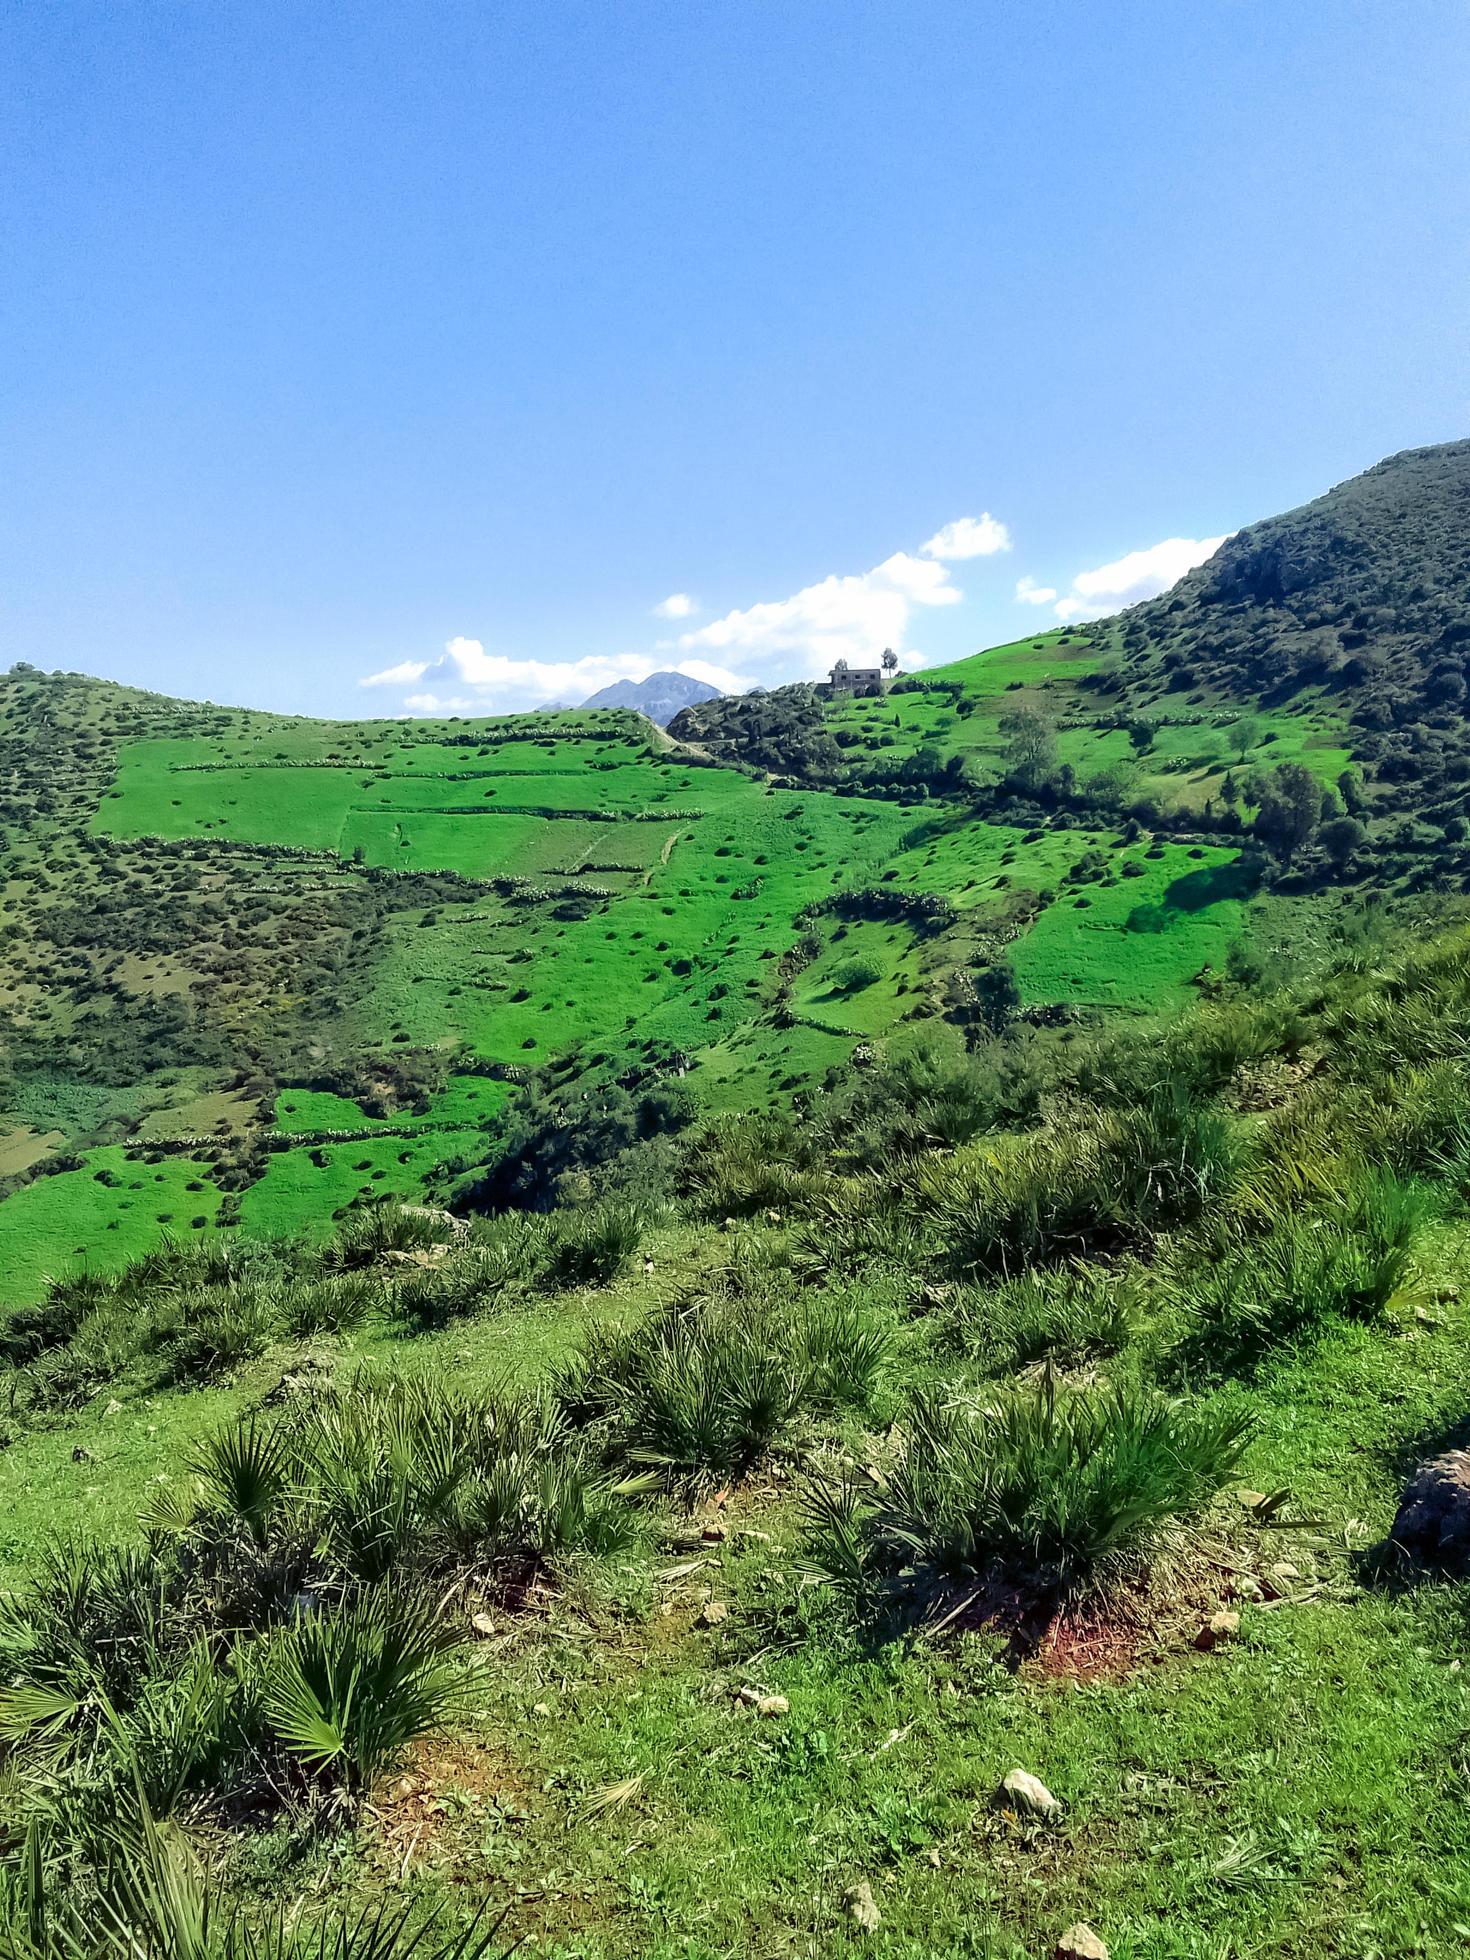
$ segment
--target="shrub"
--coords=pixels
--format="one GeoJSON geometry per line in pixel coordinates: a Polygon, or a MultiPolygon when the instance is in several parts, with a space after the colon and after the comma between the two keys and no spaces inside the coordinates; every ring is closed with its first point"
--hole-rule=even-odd
{"type": "Polygon", "coordinates": [[[784,1118],[748,1116],[731,1119],[706,1132],[692,1153],[688,1173],[689,1188],[696,1210],[709,1219],[740,1217],[771,1208],[784,1213],[808,1209],[829,1181],[811,1160],[810,1144],[784,1118]]]}
{"type": "Polygon", "coordinates": [[[354,1331],[376,1315],[383,1306],[382,1290],[366,1273],[326,1274],[292,1283],[283,1292],[281,1310],[286,1330],[297,1339],[354,1331]]]}
{"type": "Polygon", "coordinates": [[[957,1271],[1020,1272],[1029,1262],[1084,1258],[1138,1241],[1163,1228],[1195,1218],[1231,1191],[1246,1157],[1241,1132],[1223,1114],[1180,1097],[1159,1095],[1137,1108],[1070,1120],[1046,1131],[1007,1137],[994,1145],[968,1151],[918,1172],[915,1186],[957,1271]]]}
{"type": "Polygon", "coordinates": [[[610,1201],[557,1218],[550,1238],[544,1271],[548,1283],[561,1288],[609,1284],[622,1273],[639,1249],[646,1228],[642,1213],[634,1206],[610,1201]]]}
{"type": "Polygon", "coordinates": [[[1281,1209],[1275,1228],[1254,1238],[1237,1232],[1207,1257],[1183,1255],[1168,1292],[1186,1322],[1180,1360],[1227,1367],[1245,1366],[1271,1348],[1303,1337],[1333,1318],[1373,1320],[1383,1317],[1404,1289],[1412,1267],[1412,1244],[1433,1202],[1428,1190],[1385,1173],[1359,1169],[1322,1209],[1281,1209]]]}
{"type": "Polygon", "coordinates": [[[1055,1272],[1036,1270],[993,1288],[965,1288],[950,1308],[950,1318],[966,1351],[979,1357],[999,1371],[1014,1370],[1045,1359],[1061,1366],[1076,1366],[1098,1355],[1116,1352],[1126,1343],[1137,1311],[1133,1287],[1103,1267],[1083,1264],[1055,1272]]]}
{"type": "Polygon", "coordinates": [[[888,1351],[889,1334],[848,1303],[822,1299],[794,1306],[767,1293],[733,1301],[710,1300],[665,1310],[628,1329],[592,1329],[558,1385],[561,1403],[573,1423],[603,1425],[617,1454],[676,1479],[698,1478],[708,1473],[739,1474],[749,1468],[802,1410],[864,1405],[888,1351]]]}
{"type": "Polygon", "coordinates": [[[233,1369],[262,1352],[281,1331],[279,1296],[266,1288],[247,1284],[224,1291],[188,1297],[181,1305],[171,1332],[163,1330],[171,1371],[176,1379],[206,1379],[233,1369]]]}
{"type": "Polygon", "coordinates": [[[1226,1411],[1193,1410],[1128,1387],[1078,1394],[1060,1391],[1050,1373],[1038,1391],[1013,1393],[997,1406],[983,1408],[933,1393],[917,1398],[903,1423],[903,1450],[886,1485],[869,1498],[852,1485],[816,1489],[812,1498],[819,1562],[828,1575],[863,1588],[916,1567],[944,1580],[994,1572],[1071,1587],[1146,1557],[1167,1527],[1198,1514],[1235,1470],[1250,1430],[1244,1416],[1226,1411]]]}
{"type": "Polygon", "coordinates": [[[834,973],[834,987],[845,994],[862,991],[876,984],[884,978],[886,970],[882,962],[870,955],[852,955],[840,964],[834,973]]]}
{"type": "Polygon", "coordinates": [[[337,1237],[335,1251],[342,1264],[351,1268],[380,1261],[386,1252],[417,1251],[449,1241],[454,1229],[443,1215],[427,1209],[409,1208],[390,1200],[358,1208],[349,1214],[337,1237]]]}
{"type": "Polygon", "coordinates": [[[286,1749],[314,1775],[341,1780],[350,1792],[361,1793],[406,1744],[442,1729],[463,1700],[463,1678],[448,1658],[457,1638],[436,1610],[424,1600],[380,1586],[337,1610],[311,1612],[270,1638],[264,1664],[263,1706],[267,1722],[286,1749]]]}

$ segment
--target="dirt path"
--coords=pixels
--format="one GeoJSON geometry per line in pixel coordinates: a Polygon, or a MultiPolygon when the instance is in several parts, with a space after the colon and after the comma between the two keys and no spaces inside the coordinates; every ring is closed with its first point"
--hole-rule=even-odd
{"type": "MultiPolygon", "coordinates": [[[[678,828],[671,832],[661,848],[659,860],[661,866],[667,867],[674,847],[682,833],[678,828]]],[[[653,867],[649,866],[645,871],[641,884],[646,887],[651,881],[653,867]]]]}

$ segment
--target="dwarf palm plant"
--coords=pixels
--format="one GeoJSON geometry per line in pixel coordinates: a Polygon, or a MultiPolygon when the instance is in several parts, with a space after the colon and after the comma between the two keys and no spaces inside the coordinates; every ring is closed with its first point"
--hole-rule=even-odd
{"type": "Polygon", "coordinates": [[[903,1422],[904,1446],[890,1478],[868,1501],[838,1492],[823,1504],[827,1570],[848,1580],[855,1569],[892,1575],[911,1567],[951,1578],[1002,1570],[1071,1585],[1146,1554],[1165,1527],[1197,1514],[1234,1471],[1250,1433],[1249,1420],[1237,1411],[1188,1408],[1128,1387],[1081,1395],[1062,1392],[1049,1374],[1037,1392],[1015,1392],[994,1406],[982,1407],[935,1392],[917,1397],[903,1422]]]}
{"type": "Polygon", "coordinates": [[[264,1666],[263,1704],[266,1720],[287,1751],[315,1776],[338,1781],[352,1793],[362,1792],[403,1746],[442,1728],[464,1701],[464,1677],[449,1657],[457,1637],[433,1606],[421,1598],[379,1585],[336,1610],[311,1613],[269,1638],[264,1666]]]}

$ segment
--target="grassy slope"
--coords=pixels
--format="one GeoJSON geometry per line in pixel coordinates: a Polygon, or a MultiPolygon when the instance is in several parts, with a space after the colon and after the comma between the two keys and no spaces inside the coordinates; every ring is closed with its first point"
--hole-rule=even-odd
{"type": "MultiPolygon", "coordinates": [[[[1404,1465],[1463,1418],[1462,1357],[1470,1310],[1457,1300],[1421,1320],[1405,1309],[1396,1330],[1344,1328],[1268,1369],[1254,1391],[1261,1426],[1244,1474],[1259,1489],[1291,1488],[1294,1514],[1319,1521],[1295,1532],[1260,1531],[1227,1498],[1185,1604],[1157,1602],[1134,1628],[1005,1670],[989,1641],[964,1634],[863,1652],[805,1583],[795,1555],[803,1526],[778,1480],[736,1493],[724,1541],[548,1596],[487,1642],[471,1722],[459,1735],[422,1747],[353,1833],[303,1853],[284,1826],[247,1849],[266,1890],[395,1885],[429,1900],[507,1899],[512,1932],[561,1957],[847,1951],[843,1890],[866,1878],[884,1915],[875,1950],[909,1955],[1045,1953],[1063,1925],[1085,1916],[1124,1960],[1459,1952],[1470,1915],[1470,1836],[1461,1783],[1469,1714],[1462,1593],[1439,1583],[1400,1593],[1363,1585],[1357,1557],[1389,1524],[1404,1465]],[[1268,1577],[1286,1561],[1277,1604],[1244,1604],[1239,1642],[1202,1655],[1192,1633],[1243,1572],[1268,1577]],[[1039,1773],[1067,1807],[1055,1827],[1019,1825],[991,1809],[991,1790],[1017,1764],[1039,1773]],[[766,1723],[739,1710],[741,1689],[786,1695],[790,1715],[766,1723]],[[696,1622],[711,1592],[731,1613],[713,1633],[696,1622]],[[605,1813],[591,1800],[629,1777],[639,1781],[605,1813]]],[[[54,1428],[24,1433],[0,1459],[4,1558],[13,1565],[58,1527],[125,1535],[152,1481],[175,1476],[194,1441],[273,1381],[293,1356],[279,1349],[230,1387],[166,1392],[107,1414],[101,1400],[54,1428]]],[[[655,1267],[600,1294],[563,1296],[405,1341],[374,1333],[312,1352],[451,1366],[460,1380],[544,1379],[591,1318],[628,1318],[676,1295],[723,1259],[722,1234],[680,1228],[654,1241],[655,1267]]],[[[1422,1278],[1458,1273],[1466,1252],[1463,1226],[1448,1226],[1421,1249],[1422,1278]]]]}
{"type": "MultiPolygon", "coordinates": [[[[228,1012],[232,1042],[268,1056],[285,1026],[303,1057],[392,1059],[395,1049],[436,1049],[485,1064],[532,1066],[571,1056],[603,1076],[678,1048],[690,1058],[689,1084],[711,1110],[782,1102],[845,1063],[856,1040],[904,1040],[940,998],[946,971],[969,960],[1021,898],[1033,924],[1014,952],[1025,999],[1150,1010],[1178,1003],[1200,966],[1219,961],[1241,921],[1231,894],[1192,895],[1200,873],[1229,856],[1079,830],[1022,832],[932,805],[773,788],[730,768],[700,766],[630,717],[559,716],[488,724],[322,723],[188,707],[74,682],[61,703],[79,742],[77,767],[60,784],[77,817],[16,850],[19,869],[50,865],[52,901],[68,899],[68,877],[135,877],[162,909],[151,947],[88,954],[105,1001],[191,1013],[204,984],[210,1022],[228,1012]],[[960,916],[951,934],[923,945],[896,928],[841,942],[827,921],[828,950],[794,993],[795,1028],[771,1018],[776,958],[794,943],[801,910],[868,883],[950,897],[960,916]],[[534,889],[464,890],[427,906],[395,883],[373,887],[375,932],[352,925],[367,869],[531,881],[534,889]],[[252,922],[251,960],[191,938],[195,893],[216,906],[222,936],[242,909],[252,922]],[[832,973],[869,938],[892,971],[858,995],[833,993],[832,973]],[[330,906],[342,913],[332,996],[302,966],[330,906]],[[115,853],[85,867],[68,840],[78,826],[115,853]],[[1093,849],[1109,860],[1103,879],[1076,885],[1069,873],[1093,849]],[[264,844],[277,858],[232,856],[264,844]]],[[[260,1119],[223,1067],[146,1068],[105,1088],[78,1078],[62,1057],[98,1010],[53,987],[33,990],[16,967],[14,1010],[35,1027],[57,1066],[17,1082],[8,1116],[46,1139],[20,1156],[79,1149],[84,1168],[0,1202],[0,1298],[26,1298],[41,1273],[138,1245],[145,1218],[136,1202],[117,1218],[97,1174],[125,1116],[155,1142],[216,1130],[248,1138],[260,1119]]],[[[271,1152],[239,1209],[246,1230],[324,1229],[333,1211],[366,1195],[431,1193],[437,1164],[482,1154],[506,1094],[475,1096],[474,1079],[454,1076],[423,1113],[382,1126],[402,1138],[355,1148],[307,1131],[377,1129],[374,1119],[340,1097],[309,1120],[309,1091],[286,1089],[276,1127],[301,1145],[271,1152]]],[[[856,726],[900,719],[900,743],[985,743],[1009,700],[1072,685],[1091,657],[1051,640],[979,656],[952,669],[982,704],[962,723],[942,696],[915,694],[833,708],[856,726]]],[[[23,880],[11,888],[10,918],[33,926],[43,895],[23,880]]],[[[187,1166],[207,1187],[186,1217],[215,1210],[208,1165],[187,1166]]]]}
{"type": "Polygon", "coordinates": [[[1137,755],[1125,731],[1107,726],[1119,705],[1078,685],[1106,664],[1104,654],[1073,634],[1050,633],[971,656],[920,678],[960,683],[976,708],[962,714],[953,698],[936,691],[832,701],[823,717],[833,733],[857,738],[846,750],[849,760],[899,762],[922,747],[934,748],[943,760],[957,753],[995,767],[1004,748],[1000,719],[1018,707],[1034,708],[1057,723],[1059,759],[1074,769],[1080,781],[1105,770],[1121,771],[1129,795],[1150,795],[1165,809],[1196,810],[1219,791],[1227,773],[1288,761],[1303,761],[1325,782],[1333,782],[1350,761],[1341,712],[1308,694],[1287,706],[1255,714],[1255,740],[1240,750],[1230,734],[1242,705],[1200,689],[1186,696],[1165,696],[1151,710],[1163,717],[1147,750],[1137,755]]]}

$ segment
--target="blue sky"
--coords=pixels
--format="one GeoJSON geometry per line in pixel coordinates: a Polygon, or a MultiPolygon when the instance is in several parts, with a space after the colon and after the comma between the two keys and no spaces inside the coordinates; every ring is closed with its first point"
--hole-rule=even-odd
{"type": "Polygon", "coordinates": [[[490,711],[581,695],[616,674],[672,664],[768,683],[886,643],[932,663],[1155,588],[1221,533],[1307,498],[1393,450],[1470,432],[1470,12],[1460,0],[958,5],[685,0],[680,4],[246,4],[6,2],[0,84],[1,657],[88,671],[181,694],[312,713],[400,713],[437,702],[490,711]]]}

